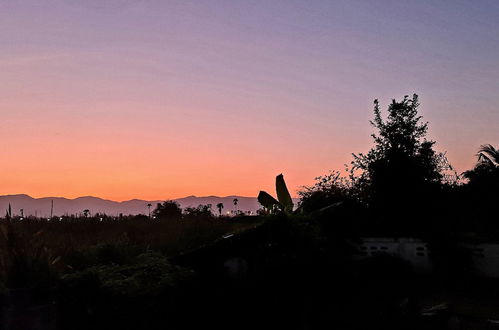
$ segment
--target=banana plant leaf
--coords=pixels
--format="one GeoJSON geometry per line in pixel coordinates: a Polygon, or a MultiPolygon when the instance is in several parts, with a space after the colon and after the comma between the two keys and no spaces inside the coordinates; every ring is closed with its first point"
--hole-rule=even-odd
{"type": "Polygon", "coordinates": [[[286,212],[292,212],[293,208],[294,205],[290,194],[287,188],[284,178],[282,174],[281,174],[276,177],[276,190],[279,203],[281,204],[286,212]]]}
{"type": "Polygon", "coordinates": [[[260,191],[257,200],[258,198],[258,201],[261,205],[269,210],[273,210],[275,206],[279,206],[280,207],[281,205],[276,199],[266,192],[264,191],[260,191]]]}

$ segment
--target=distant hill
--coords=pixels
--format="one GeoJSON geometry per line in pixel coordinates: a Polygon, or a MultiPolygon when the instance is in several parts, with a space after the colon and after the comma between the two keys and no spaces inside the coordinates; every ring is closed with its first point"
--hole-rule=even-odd
{"type": "MultiPolygon", "coordinates": [[[[133,199],[128,201],[118,202],[90,196],[80,197],[74,199],[70,199],[58,197],[33,198],[24,194],[8,195],[0,196],[0,217],[3,217],[10,202],[12,208],[12,212],[15,216],[20,214],[20,209],[24,209],[24,216],[35,215],[42,217],[46,217],[50,215],[51,202],[53,199],[54,205],[54,215],[79,214],[85,209],[89,209],[92,214],[97,213],[104,213],[110,215],[118,215],[121,213],[125,215],[147,214],[148,210],[147,205],[148,203],[152,204],[151,211],[155,208],[157,203],[163,202],[158,200],[152,201],[133,199]]],[[[261,207],[255,197],[231,196],[222,197],[214,196],[199,197],[195,196],[188,196],[188,197],[176,199],[182,208],[204,204],[212,204],[214,212],[218,203],[224,203],[224,212],[234,210],[233,199],[238,198],[238,210],[255,212],[261,207]]]]}

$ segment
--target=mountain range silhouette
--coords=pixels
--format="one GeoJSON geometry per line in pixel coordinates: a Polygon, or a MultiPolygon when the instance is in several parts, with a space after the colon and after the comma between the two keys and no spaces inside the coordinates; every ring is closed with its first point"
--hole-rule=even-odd
{"type": "MultiPolygon", "coordinates": [[[[114,201],[91,196],[85,196],[71,199],[60,197],[52,197],[34,198],[25,194],[17,194],[13,195],[6,195],[0,196],[0,216],[4,215],[5,211],[11,205],[13,215],[20,215],[20,209],[24,209],[24,216],[32,216],[46,217],[50,216],[51,206],[51,200],[54,204],[53,216],[58,216],[75,214],[79,214],[86,209],[90,210],[91,214],[100,213],[104,213],[108,215],[117,215],[121,214],[125,215],[148,214],[148,209],[147,204],[152,204],[151,211],[155,208],[157,203],[163,202],[163,200],[148,200],[135,199],[119,202],[114,201]]],[[[206,196],[202,197],[194,196],[189,196],[173,200],[178,202],[182,208],[204,204],[212,204],[215,213],[217,203],[224,203],[223,213],[228,212],[235,209],[233,201],[236,197],[238,201],[237,209],[243,211],[251,211],[254,213],[261,208],[256,197],[247,197],[234,195],[225,197],[213,196],[206,196]]]]}

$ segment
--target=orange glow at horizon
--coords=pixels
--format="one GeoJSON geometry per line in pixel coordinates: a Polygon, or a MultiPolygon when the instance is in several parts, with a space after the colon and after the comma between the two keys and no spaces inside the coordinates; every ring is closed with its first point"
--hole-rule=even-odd
{"type": "MultiPolygon", "coordinates": [[[[284,173],[290,190],[295,197],[300,186],[312,184],[314,177],[326,173],[329,168],[343,168],[343,163],[334,164],[335,158],[330,152],[331,146],[324,145],[310,149],[310,143],[321,142],[308,139],[297,132],[294,137],[287,129],[273,129],[270,124],[267,131],[260,126],[261,137],[243,136],[237,127],[223,125],[209,128],[196,121],[185,127],[178,127],[173,123],[148,122],[148,127],[141,126],[141,121],[135,122],[135,113],[129,109],[130,105],[107,105],[105,110],[123,114],[120,118],[100,116],[100,121],[91,122],[82,118],[77,121],[57,115],[42,122],[32,123],[19,113],[29,113],[29,106],[13,116],[7,128],[0,135],[9,138],[9,148],[2,154],[10,161],[3,164],[3,175],[0,187],[0,194],[25,193],[34,197],[57,196],[71,198],[89,195],[119,201],[137,198],[148,200],[157,200],[179,198],[190,195],[205,196],[211,195],[224,196],[233,195],[256,196],[261,189],[274,194],[274,181],[277,174],[284,173]],[[267,140],[282,145],[278,150],[266,145],[267,140]],[[314,154],[322,151],[326,154],[314,154]]],[[[154,118],[154,110],[140,112],[154,118]]]]}

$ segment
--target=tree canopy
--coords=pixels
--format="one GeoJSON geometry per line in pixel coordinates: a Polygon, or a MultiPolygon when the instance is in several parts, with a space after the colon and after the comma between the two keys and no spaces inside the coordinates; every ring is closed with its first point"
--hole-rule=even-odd
{"type": "Polygon", "coordinates": [[[363,197],[371,206],[394,209],[414,206],[428,195],[430,189],[441,183],[444,177],[443,172],[447,164],[444,154],[435,152],[433,148],[436,141],[427,139],[428,123],[423,121],[418,112],[419,102],[418,96],[414,94],[412,98],[405,96],[402,101],[393,100],[388,107],[386,120],[383,117],[378,100],[374,100],[374,119],[370,122],[377,132],[372,134],[374,145],[366,154],[353,154],[351,176],[360,188],[363,197]]]}
{"type": "Polygon", "coordinates": [[[158,219],[170,219],[181,218],[182,214],[182,210],[178,202],[170,200],[168,200],[162,203],[158,203],[156,208],[153,212],[153,216],[158,219]]]}

